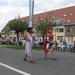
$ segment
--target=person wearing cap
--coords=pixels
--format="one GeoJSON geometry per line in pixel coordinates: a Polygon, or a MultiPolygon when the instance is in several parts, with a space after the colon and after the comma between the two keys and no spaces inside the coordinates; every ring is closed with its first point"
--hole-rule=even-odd
{"type": "Polygon", "coordinates": [[[28,56],[29,58],[31,63],[35,63],[34,62],[32,58],[32,51],[34,40],[36,40],[34,36],[32,34],[32,28],[28,28],[28,30],[26,31],[28,31],[24,36],[24,40],[26,40],[25,45],[25,55],[23,59],[26,61],[27,59],[28,56]]]}
{"type": "Polygon", "coordinates": [[[45,57],[43,58],[47,59],[48,51],[51,50],[52,59],[55,60],[56,60],[55,56],[54,55],[55,44],[54,44],[52,31],[52,26],[49,26],[47,30],[48,33],[47,33],[44,43],[44,47],[45,57]]]}

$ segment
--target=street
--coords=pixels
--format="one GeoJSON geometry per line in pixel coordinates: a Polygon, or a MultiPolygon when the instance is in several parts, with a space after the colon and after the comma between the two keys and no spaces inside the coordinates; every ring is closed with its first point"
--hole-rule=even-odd
{"type": "Polygon", "coordinates": [[[57,59],[58,60],[52,60],[51,58],[51,54],[49,51],[48,55],[48,59],[44,59],[44,54],[43,50],[37,51],[33,50],[33,58],[35,62],[36,63],[30,63],[29,59],[26,61],[23,60],[24,54],[25,51],[23,50],[17,50],[5,48],[1,48],[0,46],[0,75],[75,75],[75,53],[68,52],[56,51],[55,50],[55,55],[57,59]]]}

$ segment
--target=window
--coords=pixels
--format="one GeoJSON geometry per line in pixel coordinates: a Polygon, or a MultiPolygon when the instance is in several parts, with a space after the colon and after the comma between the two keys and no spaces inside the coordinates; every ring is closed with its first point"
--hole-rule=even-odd
{"type": "Polygon", "coordinates": [[[16,37],[13,37],[13,41],[16,41],[16,37]]]}
{"type": "Polygon", "coordinates": [[[54,21],[50,23],[53,25],[56,25],[56,22],[54,21]]]}
{"type": "Polygon", "coordinates": [[[55,16],[52,17],[55,18],[55,16]]]}
{"type": "Polygon", "coordinates": [[[63,40],[65,38],[62,36],[57,36],[57,40],[63,40]]]}
{"type": "Polygon", "coordinates": [[[70,17],[71,16],[74,14],[70,13],[70,17]]]}
{"type": "Polygon", "coordinates": [[[67,22],[70,22],[70,20],[67,20],[67,22]]]}
{"type": "Polygon", "coordinates": [[[67,14],[62,15],[65,17],[66,15],[67,14]]]}
{"type": "Polygon", "coordinates": [[[16,34],[16,32],[13,33],[16,34]]]}
{"type": "Polygon", "coordinates": [[[43,20],[43,18],[40,19],[43,20]]]}
{"type": "Polygon", "coordinates": [[[63,32],[64,31],[63,28],[57,28],[57,32],[63,32]]]}
{"type": "Polygon", "coordinates": [[[71,26],[70,28],[69,26],[67,29],[68,32],[71,32],[72,30],[71,26]]]}
{"type": "Polygon", "coordinates": [[[12,37],[9,38],[12,39],[12,37]]]}
{"type": "Polygon", "coordinates": [[[61,21],[62,25],[64,22],[65,21],[61,21]]]}
{"type": "Polygon", "coordinates": [[[68,42],[71,43],[73,42],[73,36],[68,36],[68,42]]]}
{"type": "Polygon", "coordinates": [[[62,25],[62,21],[58,21],[57,24],[58,25],[62,25]]]}

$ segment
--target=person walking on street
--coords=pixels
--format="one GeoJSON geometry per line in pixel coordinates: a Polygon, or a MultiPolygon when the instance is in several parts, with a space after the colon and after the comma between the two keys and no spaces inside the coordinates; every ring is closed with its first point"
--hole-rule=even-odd
{"type": "Polygon", "coordinates": [[[55,44],[54,44],[53,40],[52,27],[53,26],[49,26],[47,30],[48,30],[48,32],[45,39],[44,46],[45,57],[43,58],[47,59],[48,51],[51,50],[52,59],[55,60],[56,60],[55,56],[54,55],[55,44]]]}
{"type": "Polygon", "coordinates": [[[28,28],[28,30],[26,31],[28,31],[24,36],[24,40],[26,40],[25,45],[25,55],[23,59],[26,61],[27,59],[28,56],[29,58],[31,63],[35,63],[34,62],[32,58],[32,50],[34,42],[34,40],[36,40],[34,36],[32,34],[32,28],[28,28]]]}

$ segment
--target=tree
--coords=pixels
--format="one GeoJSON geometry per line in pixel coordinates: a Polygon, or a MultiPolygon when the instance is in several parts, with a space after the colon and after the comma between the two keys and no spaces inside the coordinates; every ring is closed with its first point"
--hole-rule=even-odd
{"type": "Polygon", "coordinates": [[[23,21],[22,20],[18,18],[19,19],[14,19],[10,21],[7,25],[8,26],[10,30],[15,30],[15,32],[17,35],[17,42],[19,42],[19,32],[23,32],[22,33],[27,29],[28,25],[28,23],[23,21]]]}
{"type": "Polygon", "coordinates": [[[1,37],[1,32],[0,34],[0,39],[1,37]]]}
{"type": "Polygon", "coordinates": [[[47,28],[50,26],[55,26],[55,23],[52,21],[50,21],[51,17],[52,12],[51,14],[50,12],[49,16],[47,16],[44,18],[39,17],[38,20],[37,24],[37,28],[40,32],[42,36],[43,40],[44,43],[44,38],[47,33],[47,28]]]}

